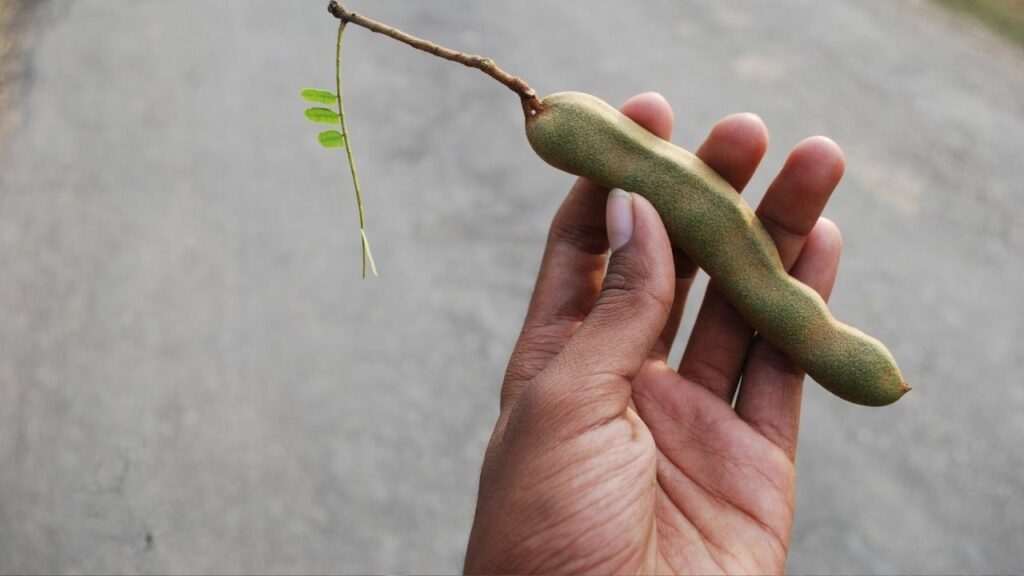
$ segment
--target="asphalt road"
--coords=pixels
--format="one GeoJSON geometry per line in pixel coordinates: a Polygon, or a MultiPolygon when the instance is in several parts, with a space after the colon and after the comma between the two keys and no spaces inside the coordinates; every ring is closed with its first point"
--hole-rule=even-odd
{"type": "MultiPolygon", "coordinates": [[[[478,467],[497,409],[497,390],[528,299],[548,224],[571,179],[537,160],[525,142],[517,99],[483,76],[355,28],[347,38],[346,101],[380,279],[360,281],[357,221],[342,154],[320,150],[296,92],[306,85],[332,85],[335,24],[319,1],[240,0],[186,3],[49,1],[36,5],[0,166],[0,573],[458,572],[474,504],[478,467]]],[[[805,388],[797,512],[788,571],[800,573],[1017,572],[1024,570],[1023,445],[1024,207],[1024,51],[921,2],[799,1],[767,2],[350,2],[353,8],[448,45],[488,55],[544,92],[581,89],[616,103],[641,90],[661,90],[678,113],[677,143],[693,149],[718,117],[740,110],[760,113],[773,133],[769,155],[749,190],[754,203],[791,146],[810,134],[828,134],[847,150],[849,169],[826,214],[843,228],[846,248],[832,311],[888,343],[915,391],[892,407],[875,410],[844,404],[813,384],[805,388]]]]}

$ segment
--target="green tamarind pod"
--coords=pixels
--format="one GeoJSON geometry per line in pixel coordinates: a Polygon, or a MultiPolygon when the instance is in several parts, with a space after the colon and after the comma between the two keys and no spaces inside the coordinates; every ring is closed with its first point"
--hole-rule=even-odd
{"type": "Polygon", "coordinates": [[[540,110],[526,116],[526,135],[536,154],[555,167],[612,188],[635,192],[647,198],[661,215],[672,242],[708,273],[728,301],[761,336],[781,350],[816,381],[841,398],[861,405],[878,406],[893,403],[909,390],[890,352],[877,340],[834,319],[822,298],[812,289],[787,274],[773,240],[750,207],[724,179],[694,155],[658,137],[595,96],[565,91],[543,98],[540,110]]]}

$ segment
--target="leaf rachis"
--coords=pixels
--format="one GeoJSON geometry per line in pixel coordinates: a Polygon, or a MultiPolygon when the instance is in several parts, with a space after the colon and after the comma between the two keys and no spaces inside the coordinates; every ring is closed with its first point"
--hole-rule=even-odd
{"type": "Polygon", "coordinates": [[[375,263],[373,259],[365,229],[365,214],[357,172],[352,150],[350,136],[347,127],[344,108],[341,77],[342,49],[343,34],[347,23],[345,20],[341,20],[338,27],[336,50],[336,81],[338,114],[341,130],[341,134],[344,138],[344,146],[352,179],[358,210],[363,262],[362,275],[365,279],[368,266],[374,276],[378,275],[375,263]]]}

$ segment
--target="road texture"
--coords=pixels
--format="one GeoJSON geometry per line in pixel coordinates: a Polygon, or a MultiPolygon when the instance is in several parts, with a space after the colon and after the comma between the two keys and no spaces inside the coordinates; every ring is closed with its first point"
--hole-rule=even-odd
{"type": "MultiPolygon", "coordinates": [[[[496,415],[498,385],[530,294],[548,223],[571,180],[536,159],[524,139],[518,101],[504,88],[481,75],[355,28],[347,36],[346,99],[380,279],[360,281],[357,223],[342,153],[320,150],[296,92],[305,85],[332,86],[335,24],[319,1],[241,0],[185,3],[44,1],[32,12],[30,40],[0,168],[0,573],[116,572],[177,573],[455,572],[460,569],[484,447],[496,415]]],[[[616,103],[643,89],[663,91],[677,112],[676,142],[692,150],[720,116],[741,110],[760,113],[773,133],[770,151],[748,194],[754,203],[791,147],[807,135],[829,134],[847,150],[849,169],[826,214],[843,228],[846,249],[832,308],[838,317],[887,341],[915,391],[892,407],[874,410],[845,404],[812,384],[805,389],[796,521],[788,570],[796,573],[1017,572],[1024,569],[1022,325],[1024,230],[1024,52],[925,3],[789,0],[782,2],[376,2],[352,0],[351,7],[445,44],[490,56],[543,91],[584,90],[616,103]]]]}

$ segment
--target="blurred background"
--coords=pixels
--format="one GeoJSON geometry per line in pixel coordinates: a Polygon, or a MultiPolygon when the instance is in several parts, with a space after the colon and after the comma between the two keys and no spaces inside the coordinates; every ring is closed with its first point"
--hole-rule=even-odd
{"type": "MultiPolygon", "coordinates": [[[[454,573],[461,569],[483,451],[497,413],[500,381],[530,295],[550,219],[573,179],[542,163],[527,146],[516,96],[482,75],[354,27],[346,34],[345,101],[380,278],[361,281],[357,216],[343,153],[321,149],[302,114],[301,87],[333,87],[336,23],[321,1],[224,0],[215,2],[2,0],[0,141],[0,573],[454,573]]],[[[915,390],[894,406],[872,410],[843,403],[815,385],[805,387],[797,511],[788,570],[799,573],[1018,572],[1023,568],[1024,350],[1024,172],[1024,7],[1013,0],[946,1],[612,2],[349,1],[350,8],[451,47],[489,56],[545,93],[579,89],[618,104],[637,91],[660,90],[676,109],[675,143],[694,150],[718,118],[740,110],[761,114],[772,134],[768,156],[745,194],[754,205],[791,147],[810,134],[830,135],[847,151],[848,171],[826,212],[844,231],[845,253],[831,307],[837,316],[887,342],[915,390]]]]}

